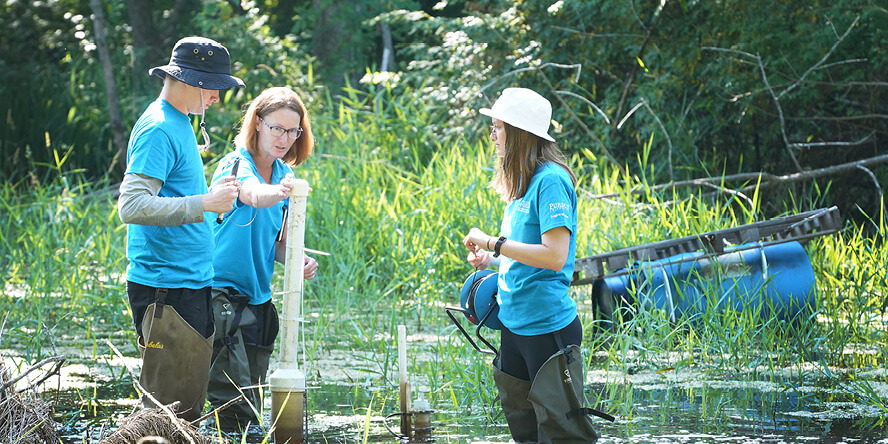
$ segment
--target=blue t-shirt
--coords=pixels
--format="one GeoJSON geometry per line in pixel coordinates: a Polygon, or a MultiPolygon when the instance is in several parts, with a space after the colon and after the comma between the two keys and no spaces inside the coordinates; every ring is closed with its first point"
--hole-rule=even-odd
{"type": "MultiPolygon", "coordinates": [[[[284,223],[284,210],[289,204],[289,199],[285,198],[270,207],[258,209],[236,200],[233,211],[226,214],[222,224],[215,224],[216,248],[213,259],[215,274],[213,287],[233,287],[237,290],[250,296],[250,304],[257,305],[271,300],[271,284],[274,268],[276,239],[284,223]]],[[[240,157],[240,161],[237,177],[243,185],[255,181],[266,183],[258,172],[251,155],[246,148],[241,147],[223,157],[212,179],[213,184],[230,174],[235,157],[240,157]]],[[[292,174],[292,169],[279,159],[275,159],[272,169],[271,184],[279,184],[286,174],[292,174]]]]}
{"type": "MultiPolygon", "coordinates": [[[[208,190],[202,162],[189,117],[178,110],[165,100],[159,99],[148,106],[133,128],[127,154],[127,173],[141,174],[161,180],[163,184],[157,195],[161,197],[181,197],[206,194],[208,190]]],[[[214,244],[210,222],[214,219],[211,213],[205,213],[205,222],[168,227],[149,226],[128,224],[127,255],[130,261],[127,273],[127,280],[149,286],[163,288],[186,288],[197,289],[209,286],[213,280],[212,255],[214,244]]]]}
{"type": "Polygon", "coordinates": [[[541,244],[542,234],[554,228],[565,226],[570,232],[569,253],[564,267],[559,271],[532,267],[502,256],[500,262],[497,299],[500,307],[499,317],[504,326],[516,334],[526,336],[546,334],[562,329],[571,323],[577,316],[576,303],[569,297],[568,290],[575,264],[577,216],[577,202],[576,193],[568,173],[557,164],[547,163],[536,168],[524,197],[510,202],[507,206],[501,228],[501,234],[511,240],[529,244],[541,244]]]}

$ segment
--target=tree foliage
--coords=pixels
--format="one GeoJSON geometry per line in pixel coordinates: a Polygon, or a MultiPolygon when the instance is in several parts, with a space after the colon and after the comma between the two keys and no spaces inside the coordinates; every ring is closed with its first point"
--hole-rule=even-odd
{"type": "MultiPolygon", "coordinates": [[[[229,92],[225,105],[209,119],[216,141],[230,141],[244,103],[266,86],[286,84],[302,89],[310,104],[327,95],[354,101],[355,88],[379,95],[376,107],[390,95],[408,94],[423,111],[414,132],[401,136],[431,152],[450,140],[484,137],[484,123],[475,110],[490,103],[504,87],[519,85],[536,89],[551,99],[555,108],[553,132],[566,150],[581,156],[593,167],[603,161],[631,172],[642,156],[657,182],[728,173],[757,171],[785,174],[878,155],[888,132],[888,53],[888,9],[875,0],[750,0],[637,2],[633,0],[564,1],[543,0],[434,1],[430,0],[267,0],[252,2],[204,0],[153,0],[151,18],[166,58],[175,39],[199,33],[222,41],[232,52],[235,74],[248,81],[246,90],[229,92]],[[394,42],[394,67],[379,73],[385,24],[394,42]]],[[[4,176],[14,180],[34,165],[53,164],[57,152],[71,151],[70,167],[86,167],[93,176],[108,170],[114,152],[104,109],[103,81],[92,46],[92,28],[87,0],[62,0],[53,2],[6,2],[0,5],[0,90],[3,94],[0,151],[6,161],[0,169],[4,176]]],[[[138,62],[142,49],[133,37],[132,2],[104,2],[109,22],[109,39],[127,126],[131,124],[160,85],[147,79],[148,93],[137,86],[147,78],[138,62]]],[[[872,192],[873,182],[860,184],[859,176],[836,179],[872,192]]],[[[875,169],[873,176],[882,180],[884,172],[875,169]]]]}
{"type": "MultiPolygon", "coordinates": [[[[394,12],[381,19],[409,22],[410,34],[423,35],[398,49],[408,56],[399,81],[425,87],[424,95],[447,102],[452,118],[443,124],[462,132],[463,123],[472,126],[473,110],[495,98],[504,87],[518,85],[534,88],[553,99],[557,137],[570,152],[588,149],[620,167],[636,164],[636,158],[649,156],[657,182],[732,172],[762,171],[773,174],[794,173],[881,154],[888,128],[888,62],[888,9],[870,0],[816,1],[680,1],[644,2],[605,0],[592,2],[525,0],[516,2],[465,2],[461,18],[434,17],[413,12],[394,12]]],[[[870,214],[878,214],[878,185],[854,175],[834,178],[854,193],[867,191],[875,197],[867,202],[870,214]]]]}

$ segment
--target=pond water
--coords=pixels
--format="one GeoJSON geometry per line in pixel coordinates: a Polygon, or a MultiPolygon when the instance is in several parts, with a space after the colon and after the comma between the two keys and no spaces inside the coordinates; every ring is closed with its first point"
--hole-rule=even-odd
{"type": "MultiPolygon", "coordinates": [[[[730,385],[728,381],[708,381],[697,379],[691,384],[659,377],[662,381],[656,384],[644,383],[651,375],[642,375],[635,383],[619,385],[592,383],[587,385],[587,397],[592,398],[604,391],[616,396],[620,404],[614,412],[618,418],[616,422],[595,421],[604,443],[888,443],[884,412],[866,405],[840,400],[827,387],[814,392],[803,386],[793,390],[774,390],[770,384],[756,388],[747,384],[730,385]]],[[[385,416],[397,412],[397,388],[356,384],[323,384],[309,388],[307,392],[309,413],[306,443],[355,443],[366,442],[398,442],[384,427],[385,416]],[[372,410],[368,421],[367,406],[372,410]]],[[[433,408],[433,437],[437,443],[503,443],[509,441],[508,430],[498,406],[481,406],[465,411],[456,411],[451,403],[438,402],[433,408]]],[[[116,384],[92,391],[95,400],[92,410],[82,408],[78,419],[69,421],[60,434],[65,444],[98,442],[98,437],[108,433],[107,417],[128,415],[135,404],[135,394],[130,384],[116,384]]],[[[53,401],[60,413],[65,413],[65,405],[87,405],[81,392],[69,390],[57,393],[47,393],[44,398],[53,401]]],[[[397,418],[388,423],[392,430],[398,431],[397,418]]]]}
{"type": "MultiPolygon", "coordinates": [[[[603,350],[592,355],[586,376],[587,398],[601,400],[597,407],[617,417],[614,423],[594,419],[604,443],[888,443],[888,369],[882,368],[866,348],[844,351],[840,360],[845,368],[826,368],[817,363],[794,359],[791,367],[779,368],[767,356],[750,363],[707,365],[701,360],[682,365],[675,356],[622,356],[635,367],[607,369],[610,359],[603,350]]],[[[372,318],[356,324],[341,313],[331,313],[329,322],[310,312],[316,331],[308,332],[309,375],[307,443],[397,442],[384,425],[385,416],[397,412],[398,388],[391,378],[396,372],[396,345],[392,340],[393,323],[372,318]],[[336,321],[339,330],[323,329],[336,321]]],[[[110,332],[95,332],[93,338],[110,338],[102,341],[62,337],[53,353],[68,356],[60,378],[52,378],[41,386],[41,397],[54,405],[60,425],[59,434],[64,444],[95,444],[139,405],[127,369],[136,370],[140,361],[129,330],[110,332]],[[123,355],[109,352],[105,342],[119,345],[123,355]]],[[[498,404],[468,391],[493,393],[489,359],[474,353],[451,327],[429,326],[408,336],[411,371],[429,378],[456,377],[457,381],[420,381],[416,387],[432,386],[435,391],[424,389],[433,404],[433,437],[437,443],[508,443],[509,433],[498,404]]],[[[34,362],[10,346],[1,358],[18,362],[34,362]]],[[[266,412],[270,409],[270,396],[265,396],[266,412]]],[[[397,420],[390,425],[397,431],[397,420]]]]}

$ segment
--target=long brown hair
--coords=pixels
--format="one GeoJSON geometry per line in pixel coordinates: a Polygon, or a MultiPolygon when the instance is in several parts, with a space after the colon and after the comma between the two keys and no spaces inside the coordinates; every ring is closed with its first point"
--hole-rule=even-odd
{"type": "Polygon", "coordinates": [[[509,202],[523,197],[526,193],[533,175],[537,167],[547,162],[551,162],[563,168],[570,176],[574,188],[577,182],[576,176],[568,165],[566,158],[555,142],[549,141],[529,132],[503,122],[506,142],[503,148],[504,153],[503,157],[497,157],[498,167],[494,176],[489,185],[502,196],[503,200],[509,202]]]}
{"type": "Polygon", "coordinates": [[[258,131],[256,130],[258,119],[264,117],[278,109],[287,108],[295,111],[300,115],[301,121],[300,125],[303,130],[302,134],[298,139],[294,140],[292,145],[282,159],[286,163],[291,166],[296,166],[304,162],[311,154],[314,142],[309,115],[303,102],[294,91],[286,87],[273,87],[265,90],[251,102],[244,116],[241,128],[235,139],[236,146],[245,146],[252,155],[256,155],[258,151],[258,131]]]}

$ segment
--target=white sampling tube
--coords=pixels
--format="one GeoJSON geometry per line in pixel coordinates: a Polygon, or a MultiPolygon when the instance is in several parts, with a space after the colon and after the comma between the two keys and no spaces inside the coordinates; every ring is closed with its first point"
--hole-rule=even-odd
{"type": "Polygon", "coordinates": [[[411,393],[407,370],[407,364],[406,347],[407,343],[406,336],[406,325],[398,325],[398,357],[399,373],[400,393],[401,431],[402,435],[407,437],[411,436],[411,431],[412,427],[411,418],[409,414],[411,393]]]}
{"type": "Polygon", "coordinates": [[[291,189],[287,222],[286,257],[283,292],[283,306],[280,315],[280,359],[277,370],[273,372],[269,379],[272,396],[272,419],[275,423],[275,437],[277,442],[302,442],[304,430],[304,411],[306,380],[304,371],[299,369],[297,358],[300,341],[299,334],[300,330],[302,297],[303,296],[304,238],[306,215],[306,205],[309,186],[307,181],[296,178],[294,187],[291,189]]]}

